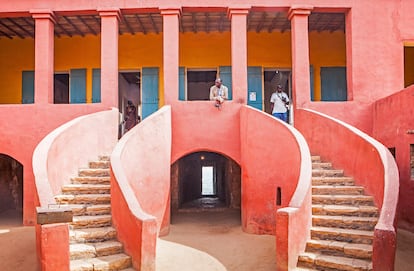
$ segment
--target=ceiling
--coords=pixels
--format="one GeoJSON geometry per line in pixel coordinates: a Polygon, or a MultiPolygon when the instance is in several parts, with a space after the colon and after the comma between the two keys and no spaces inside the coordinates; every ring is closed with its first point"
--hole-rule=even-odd
{"type": "MultiPolygon", "coordinates": [[[[230,21],[227,16],[226,12],[183,12],[180,17],[180,31],[197,33],[200,32],[226,32],[230,31],[230,21]]],[[[57,37],[67,36],[71,37],[75,36],[96,35],[100,34],[100,15],[56,16],[55,35],[57,37]]],[[[141,13],[139,14],[125,14],[121,16],[119,27],[119,34],[129,34],[141,33],[145,34],[152,33],[158,34],[162,32],[162,16],[158,13],[141,13]]],[[[247,30],[254,32],[282,32],[290,31],[290,21],[288,20],[286,12],[272,12],[252,11],[248,14],[247,21],[247,30]]],[[[34,20],[30,17],[9,17],[0,19],[0,38],[34,38],[34,20]]],[[[309,17],[309,31],[327,31],[331,32],[338,31],[345,31],[345,15],[342,13],[312,13],[309,17]]]]}

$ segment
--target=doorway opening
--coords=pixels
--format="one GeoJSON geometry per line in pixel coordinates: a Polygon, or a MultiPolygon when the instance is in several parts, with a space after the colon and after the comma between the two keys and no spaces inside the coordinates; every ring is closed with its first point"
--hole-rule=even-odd
{"type": "Polygon", "coordinates": [[[199,69],[193,70],[189,69],[187,72],[187,99],[191,101],[192,100],[209,100],[210,87],[215,84],[214,83],[217,76],[217,69],[199,69]]]}
{"type": "Polygon", "coordinates": [[[18,219],[18,224],[22,224],[23,208],[23,166],[21,163],[9,156],[4,154],[0,154],[0,224],[3,221],[7,223],[14,222],[18,219]]]}
{"type": "Polygon", "coordinates": [[[201,209],[202,210],[218,210],[226,208],[240,209],[241,203],[241,173],[240,166],[233,160],[217,153],[203,151],[190,154],[176,161],[171,167],[171,207],[172,211],[201,209]]]}
{"type": "MultiPolygon", "coordinates": [[[[292,104],[292,95],[291,74],[291,70],[289,69],[266,68],[264,71],[264,112],[271,114],[271,102],[270,104],[271,95],[275,92],[277,85],[281,85],[283,90],[288,96],[290,100],[290,109],[292,104]]],[[[293,114],[293,110],[289,110],[288,115],[288,122],[292,124],[293,114]]]]}
{"type": "Polygon", "coordinates": [[[414,46],[410,47],[409,46],[405,46],[404,49],[404,87],[407,87],[413,84],[414,84],[414,46]]]}
{"type": "Polygon", "coordinates": [[[69,104],[69,92],[70,88],[69,87],[69,73],[55,73],[54,76],[54,103],[57,104],[69,104]]]}
{"type": "Polygon", "coordinates": [[[135,118],[135,122],[137,123],[141,120],[140,116],[142,116],[141,95],[141,73],[138,71],[120,71],[119,74],[119,101],[120,121],[121,124],[119,128],[119,138],[130,128],[130,124],[124,121],[128,113],[127,111],[128,101],[131,101],[133,106],[135,107],[135,114],[129,114],[128,118],[135,118]]]}

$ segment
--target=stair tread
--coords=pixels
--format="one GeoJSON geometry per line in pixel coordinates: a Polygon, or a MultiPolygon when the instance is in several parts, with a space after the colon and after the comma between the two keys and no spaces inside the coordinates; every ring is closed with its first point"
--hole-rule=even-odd
{"type": "Polygon", "coordinates": [[[86,256],[94,257],[98,256],[102,256],[105,255],[105,251],[107,251],[113,249],[119,253],[123,246],[122,243],[119,242],[115,240],[111,240],[107,241],[92,243],[80,243],[70,244],[69,248],[72,258],[72,255],[86,254],[86,256]]]}
{"type": "Polygon", "coordinates": [[[369,199],[373,199],[373,197],[368,195],[360,194],[356,195],[352,194],[343,194],[345,195],[339,194],[333,194],[329,195],[319,194],[313,194],[312,197],[325,198],[360,198],[369,199]]]}
{"type": "Polygon", "coordinates": [[[84,259],[70,260],[70,271],[85,270],[91,270],[95,271],[104,270],[121,270],[131,266],[131,257],[123,253],[105,256],[93,258],[84,259]]]}
{"type": "Polygon", "coordinates": [[[116,238],[116,229],[110,226],[107,226],[103,227],[96,227],[76,229],[71,229],[69,230],[70,242],[73,243],[91,243],[100,242],[108,240],[115,240],[116,238]]]}
{"type": "Polygon", "coordinates": [[[347,221],[356,221],[373,222],[377,222],[379,218],[375,217],[368,217],[350,216],[340,216],[322,215],[313,215],[312,218],[319,219],[325,219],[347,221]]]}
{"type": "Polygon", "coordinates": [[[330,247],[334,247],[344,249],[346,246],[346,248],[350,248],[368,251],[372,251],[373,247],[371,244],[366,244],[352,243],[339,241],[329,240],[322,240],[312,239],[307,242],[307,243],[330,247]]]}
{"type": "Polygon", "coordinates": [[[364,187],[363,186],[349,185],[313,185],[312,188],[326,188],[337,189],[335,188],[342,189],[364,189],[364,187]]]}
{"type": "Polygon", "coordinates": [[[365,236],[369,237],[373,237],[374,235],[373,231],[360,230],[352,229],[346,229],[340,228],[328,227],[312,226],[311,229],[311,231],[327,232],[332,233],[339,233],[352,234],[365,236]]]}
{"type": "Polygon", "coordinates": [[[67,184],[63,186],[61,187],[63,188],[65,188],[80,189],[92,188],[97,189],[95,188],[109,189],[110,187],[110,185],[108,184],[67,184]]]}
{"type": "Polygon", "coordinates": [[[340,270],[372,270],[372,265],[371,261],[367,260],[350,258],[349,257],[335,256],[321,254],[319,253],[306,252],[299,255],[299,261],[304,261],[313,265],[328,268],[340,270]]]}
{"type": "Polygon", "coordinates": [[[312,204],[312,208],[320,208],[334,210],[345,210],[364,211],[378,211],[378,208],[374,206],[368,206],[362,205],[358,206],[346,205],[339,205],[321,204],[312,204]]]}

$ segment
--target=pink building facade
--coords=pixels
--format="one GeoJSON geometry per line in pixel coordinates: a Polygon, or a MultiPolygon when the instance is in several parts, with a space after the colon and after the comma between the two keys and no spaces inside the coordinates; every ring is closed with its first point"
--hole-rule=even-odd
{"type": "MultiPolygon", "coordinates": [[[[269,111],[268,96],[275,81],[282,84],[292,100],[290,123],[299,129],[318,129],[309,125],[304,109],[311,109],[342,121],[375,138],[393,151],[399,169],[400,187],[397,215],[401,227],[414,231],[413,189],[414,145],[410,97],[414,80],[414,14],[414,2],[409,0],[395,1],[382,0],[378,1],[325,0],[303,1],[287,0],[275,1],[210,1],[203,3],[196,1],[87,1],[75,0],[67,2],[22,0],[16,2],[0,1],[0,69],[3,73],[0,78],[4,83],[0,84],[0,125],[3,129],[0,135],[0,153],[15,159],[23,166],[22,193],[23,225],[36,225],[35,207],[41,202],[33,171],[32,160],[34,149],[44,137],[59,126],[79,116],[115,108],[122,113],[127,100],[132,99],[137,106],[140,115],[145,118],[166,104],[171,106],[171,122],[166,129],[171,129],[171,157],[171,164],[185,155],[201,150],[217,152],[232,158],[245,172],[249,170],[264,171],[263,165],[255,165],[254,155],[270,156],[259,143],[252,152],[250,145],[242,141],[263,137],[259,129],[277,129],[265,117],[240,108],[249,105],[261,111],[269,111]],[[226,112],[212,111],[211,104],[197,86],[210,83],[210,75],[222,78],[231,91],[226,112]],[[220,136],[221,149],[215,145],[215,138],[207,136],[214,124],[210,117],[221,119],[221,125],[228,127],[220,136]],[[199,132],[187,138],[195,122],[199,132]],[[59,94],[66,98],[57,103],[59,94]],[[61,82],[63,91],[56,90],[61,82]],[[249,126],[256,118],[259,123],[249,126]],[[130,90],[137,84],[137,91],[130,90]],[[121,89],[123,83],[130,86],[121,89]]],[[[256,216],[266,216],[263,204],[267,199],[253,199],[245,196],[244,230],[257,233],[276,233],[275,217],[267,218],[264,227],[253,227],[256,216]]],[[[295,153],[296,168],[289,173],[291,178],[300,179],[300,153],[295,153]]],[[[165,226],[170,219],[163,211],[156,216],[165,226]]],[[[340,166],[353,168],[351,159],[339,160],[340,166]]],[[[293,197],[295,188],[287,185],[285,189],[289,200],[293,197]]],[[[331,137],[341,138],[341,130],[330,129],[331,137]]],[[[378,196],[378,203],[387,196],[375,190],[369,191],[378,196]]],[[[293,132],[283,129],[287,139],[293,132]]],[[[311,153],[318,148],[309,144],[311,153]]],[[[398,191],[398,187],[387,187],[394,192],[398,191]]],[[[289,207],[288,200],[280,207],[289,207]]],[[[117,189],[122,194],[122,182],[117,189]]],[[[163,193],[162,200],[168,201],[163,193]]]]}

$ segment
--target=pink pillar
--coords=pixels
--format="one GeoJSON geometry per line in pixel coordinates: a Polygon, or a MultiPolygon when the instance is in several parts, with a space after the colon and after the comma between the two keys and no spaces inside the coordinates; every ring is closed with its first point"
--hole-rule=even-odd
{"type": "Polygon", "coordinates": [[[229,8],[228,15],[231,20],[231,52],[232,74],[232,82],[233,100],[238,103],[242,103],[245,104],[247,99],[247,15],[249,11],[247,8],[229,8]]]}
{"type": "Polygon", "coordinates": [[[307,6],[300,6],[296,7],[294,6],[289,9],[288,17],[291,21],[291,31],[292,53],[292,60],[293,104],[294,108],[302,108],[305,104],[305,103],[310,101],[310,73],[309,50],[308,23],[308,17],[310,14],[313,7],[307,6]]]}
{"type": "Polygon", "coordinates": [[[101,18],[101,102],[106,105],[118,108],[119,104],[118,99],[118,48],[119,22],[120,14],[119,9],[106,9],[102,10],[98,10],[101,18]]]}
{"type": "Polygon", "coordinates": [[[179,85],[179,80],[178,76],[179,72],[179,23],[180,9],[164,9],[160,11],[163,18],[163,64],[164,100],[164,104],[171,104],[178,101],[179,85]]]}
{"type": "Polygon", "coordinates": [[[49,10],[34,10],[30,12],[35,21],[35,86],[34,99],[36,104],[42,104],[53,103],[53,85],[54,63],[54,25],[55,21],[53,13],[49,10]]]}

